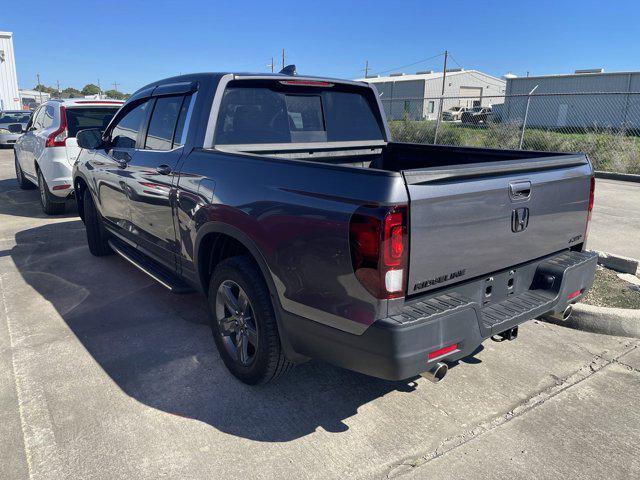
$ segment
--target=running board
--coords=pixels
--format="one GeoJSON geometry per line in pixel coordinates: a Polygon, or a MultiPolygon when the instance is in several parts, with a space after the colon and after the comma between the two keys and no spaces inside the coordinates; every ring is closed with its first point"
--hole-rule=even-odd
{"type": "Polygon", "coordinates": [[[146,256],[134,247],[116,239],[110,239],[108,242],[111,248],[121,257],[155,280],[173,293],[180,294],[190,293],[195,290],[176,275],[163,266],[146,256]]]}

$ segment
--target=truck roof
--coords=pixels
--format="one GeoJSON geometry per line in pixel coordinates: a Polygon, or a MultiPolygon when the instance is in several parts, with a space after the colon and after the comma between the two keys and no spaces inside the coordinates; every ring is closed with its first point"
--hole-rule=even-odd
{"type": "Polygon", "coordinates": [[[335,78],[304,75],[287,75],[279,73],[239,72],[225,71],[227,72],[203,72],[187,74],[165,78],[146,85],[137,90],[138,91],[147,89],[161,84],[182,82],[197,81],[205,77],[218,79],[231,74],[235,79],[247,79],[251,78],[256,79],[293,80],[298,80],[321,81],[335,83],[355,85],[369,87],[367,82],[335,78]]]}

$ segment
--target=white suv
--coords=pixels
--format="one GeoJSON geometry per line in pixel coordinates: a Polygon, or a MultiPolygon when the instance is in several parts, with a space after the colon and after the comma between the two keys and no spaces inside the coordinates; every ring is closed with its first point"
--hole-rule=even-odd
{"type": "Polygon", "coordinates": [[[40,106],[33,114],[24,132],[15,143],[14,150],[16,174],[19,185],[23,189],[38,187],[43,210],[47,214],[59,214],[64,212],[66,199],[73,195],[72,174],[72,167],[80,151],[75,137],[78,131],[91,128],[105,129],[123,102],[114,100],[97,100],[71,99],[69,100],[51,100],[40,106]]]}

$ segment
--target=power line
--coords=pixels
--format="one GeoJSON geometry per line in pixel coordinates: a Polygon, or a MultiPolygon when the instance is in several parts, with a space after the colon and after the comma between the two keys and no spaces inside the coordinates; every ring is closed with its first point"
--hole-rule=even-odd
{"type": "MultiPolygon", "coordinates": [[[[466,73],[480,81],[499,87],[504,87],[504,85],[503,84],[499,84],[492,82],[485,78],[482,78],[476,75],[471,71],[465,70],[466,73]]],[[[453,57],[454,56],[449,53],[449,57],[458,67],[463,68],[465,68],[453,57]]]]}
{"type": "Polygon", "coordinates": [[[374,75],[378,75],[384,73],[386,73],[416,65],[422,63],[426,62],[444,55],[444,52],[443,52],[425,59],[420,60],[413,63],[396,67],[387,70],[381,71],[374,73],[374,75]]]}

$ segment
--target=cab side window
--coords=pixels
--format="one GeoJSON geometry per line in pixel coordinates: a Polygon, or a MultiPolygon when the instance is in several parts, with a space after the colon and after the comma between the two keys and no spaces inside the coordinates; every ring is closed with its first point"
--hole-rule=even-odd
{"type": "Polygon", "coordinates": [[[123,148],[132,149],[136,147],[136,141],[138,133],[146,117],[150,102],[146,101],[132,109],[123,117],[119,121],[111,131],[111,143],[114,148],[123,148]]]}

